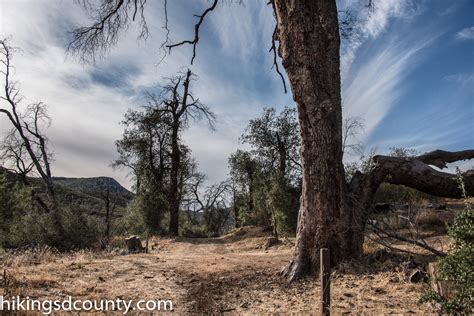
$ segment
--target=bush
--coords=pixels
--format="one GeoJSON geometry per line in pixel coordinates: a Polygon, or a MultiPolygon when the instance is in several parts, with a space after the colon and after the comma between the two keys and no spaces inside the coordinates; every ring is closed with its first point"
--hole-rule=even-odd
{"type": "Polygon", "coordinates": [[[268,195],[269,205],[273,210],[273,215],[272,224],[278,233],[289,234],[294,234],[296,231],[301,192],[301,188],[292,186],[280,179],[273,179],[270,190],[268,195]]]}
{"type": "Polygon", "coordinates": [[[167,217],[169,216],[168,207],[164,197],[151,190],[142,190],[127,207],[124,217],[119,225],[122,228],[116,233],[127,234],[164,234],[167,230],[167,217]]]}
{"type": "Polygon", "coordinates": [[[201,225],[197,225],[193,226],[191,225],[187,225],[183,227],[180,227],[180,235],[187,238],[200,238],[217,237],[217,235],[209,233],[207,228],[205,226],[201,225]]]}
{"type": "Polygon", "coordinates": [[[465,208],[457,214],[452,224],[448,230],[448,234],[454,240],[454,244],[447,257],[439,259],[439,274],[441,280],[449,282],[450,288],[452,294],[448,297],[443,297],[436,292],[432,291],[425,294],[420,302],[426,302],[433,301],[440,304],[441,313],[458,314],[471,314],[474,309],[474,213],[467,198],[464,185],[461,174],[458,169],[458,180],[460,189],[462,190],[465,202],[465,208]]]}
{"type": "Polygon", "coordinates": [[[100,236],[99,223],[97,218],[86,215],[86,210],[78,208],[73,208],[60,207],[58,213],[61,230],[58,226],[54,225],[55,221],[52,213],[44,213],[44,211],[36,207],[32,199],[32,188],[21,185],[17,183],[9,182],[2,176],[0,179],[0,247],[7,248],[15,248],[39,245],[47,245],[61,249],[74,249],[88,247],[92,245],[100,236]]]}
{"type": "Polygon", "coordinates": [[[100,226],[98,220],[92,217],[86,215],[85,210],[63,208],[60,211],[60,221],[63,229],[61,232],[54,224],[53,215],[50,213],[39,213],[35,211],[30,211],[20,217],[16,217],[10,224],[9,232],[7,239],[6,246],[10,248],[15,248],[36,245],[48,245],[63,250],[79,249],[89,247],[100,238],[100,226]]]}
{"type": "Polygon", "coordinates": [[[426,201],[433,203],[439,202],[439,198],[434,197],[427,194],[411,188],[401,185],[395,185],[386,183],[382,183],[379,187],[374,197],[374,202],[393,203],[407,203],[411,205],[418,205],[422,204],[426,201]]]}

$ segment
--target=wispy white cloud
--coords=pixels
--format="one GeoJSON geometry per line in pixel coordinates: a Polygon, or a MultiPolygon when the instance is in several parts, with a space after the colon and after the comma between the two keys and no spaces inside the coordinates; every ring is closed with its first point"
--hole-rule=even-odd
{"type": "MultiPolygon", "coordinates": [[[[444,81],[438,83],[443,92],[425,91],[427,83],[416,83],[409,75],[422,65],[421,61],[429,59],[438,38],[446,31],[446,24],[440,21],[429,26],[419,23],[426,18],[423,14],[436,6],[428,8],[425,2],[411,1],[375,1],[375,11],[365,18],[360,16],[367,15],[367,10],[359,11],[360,22],[353,39],[343,44],[341,51],[341,72],[344,109],[343,116],[361,117],[365,124],[365,130],[357,138],[362,141],[367,150],[375,148],[383,153],[393,146],[414,148],[422,152],[438,148],[457,149],[472,145],[472,120],[474,113],[472,109],[472,89],[474,85],[472,73],[465,72],[438,77],[444,81]],[[407,95],[416,96],[412,91],[414,86],[420,86],[419,94],[425,97],[422,104],[413,109],[414,116],[406,117],[405,110],[394,107],[400,104],[402,109],[407,95]],[[403,128],[394,129],[398,120],[403,128]],[[386,122],[388,126],[381,126],[381,122],[386,122]]],[[[440,16],[454,14],[461,6],[461,1],[449,6],[444,5],[440,16]]],[[[344,1],[344,10],[360,6],[358,1],[344,1]]],[[[358,159],[356,155],[348,155],[344,158],[348,161],[358,159]]],[[[463,31],[463,37],[468,37],[468,28],[463,31]]]]}
{"type": "Polygon", "coordinates": [[[456,33],[456,38],[460,40],[469,40],[474,39],[474,26],[470,27],[467,27],[456,33]]]}
{"type": "MultiPolygon", "coordinates": [[[[1,17],[0,36],[12,36],[12,44],[22,48],[22,53],[15,55],[16,78],[21,84],[22,94],[29,98],[25,102],[41,100],[48,104],[53,123],[48,132],[55,155],[54,174],[64,176],[89,176],[106,175],[115,177],[122,183],[127,185],[126,172],[115,172],[108,166],[116,156],[114,141],[122,135],[123,127],[118,124],[128,108],[135,108],[141,104],[143,90],[154,89],[184,66],[189,66],[190,56],[190,46],[176,49],[158,66],[160,47],[164,36],[162,28],[162,2],[149,2],[146,13],[151,36],[146,42],[136,40],[138,31],[133,25],[121,37],[117,45],[104,60],[99,60],[96,65],[83,65],[70,56],[66,56],[67,31],[71,26],[87,23],[87,15],[74,2],[41,0],[32,2],[0,0],[1,17]]],[[[263,106],[287,106],[291,96],[282,96],[281,83],[271,70],[271,58],[268,54],[269,39],[274,25],[271,8],[263,3],[248,2],[243,5],[223,2],[204,24],[197,57],[191,68],[199,77],[192,87],[195,94],[218,115],[217,132],[212,132],[202,123],[197,122],[185,133],[184,137],[200,164],[202,172],[209,174],[209,181],[218,181],[227,176],[227,156],[239,146],[238,139],[249,119],[257,116],[263,106]],[[262,77],[267,85],[262,92],[262,77]]],[[[201,0],[190,5],[187,1],[168,2],[172,39],[176,42],[192,35],[194,23],[193,14],[198,13],[209,4],[206,0],[201,0]]],[[[4,118],[0,117],[1,130],[8,126],[4,118]]]]}
{"type": "MultiPolygon", "coordinates": [[[[163,77],[171,76],[183,66],[190,65],[190,46],[176,49],[158,66],[160,46],[163,40],[162,1],[149,1],[146,13],[152,37],[146,42],[137,42],[137,29],[133,26],[122,34],[118,44],[104,60],[100,60],[97,65],[81,65],[77,60],[66,56],[65,47],[68,26],[87,23],[87,15],[72,1],[48,0],[26,1],[0,0],[0,36],[12,35],[13,45],[21,47],[23,52],[15,56],[16,76],[28,101],[42,100],[48,103],[53,122],[49,132],[56,158],[54,169],[55,175],[72,176],[110,175],[127,184],[126,172],[116,173],[107,166],[116,157],[114,141],[121,136],[122,127],[118,124],[127,108],[140,106],[142,91],[164,83],[163,77]]],[[[191,68],[199,77],[192,87],[195,94],[218,115],[217,131],[212,132],[202,123],[193,124],[184,137],[200,164],[201,171],[209,175],[209,181],[218,181],[227,176],[227,158],[239,145],[238,140],[249,119],[256,117],[264,106],[281,107],[294,104],[290,94],[284,96],[280,79],[271,69],[272,59],[268,52],[274,21],[271,8],[262,1],[246,1],[242,5],[223,0],[202,27],[203,33],[197,49],[197,58],[191,68]]],[[[418,13],[419,7],[407,0],[374,0],[376,11],[362,18],[356,37],[342,48],[343,99],[345,115],[364,117],[366,129],[362,139],[366,139],[389,112],[403,92],[404,79],[414,66],[420,51],[429,44],[433,35],[419,34],[418,38],[405,38],[403,33],[383,43],[378,42],[370,52],[370,58],[364,59],[361,52],[366,43],[375,42],[388,32],[391,22],[397,19],[409,19],[418,13]]],[[[175,42],[192,37],[194,21],[193,15],[209,4],[207,0],[195,1],[168,1],[172,38],[175,42]]],[[[1,130],[6,126],[4,118],[0,117],[1,130]]],[[[455,133],[444,137],[456,137],[466,130],[455,133]]],[[[345,2],[354,7],[359,0],[345,2]]],[[[453,77],[447,81],[462,79],[453,77]]]]}
{"type": "MultiPolygon", "coordinates": [[[[415,32],[409,29],[401,29],[405,31],[392,32],[391,27],[398,25],[403,21],[405,25],[410,23],[426,9],[422,2],[403,1],[387,1],[374,1],[374,10],[368,14],[366,8],[359,12],[359,17],[360,23],[357,27],[353,38],[343,45],[341,51],[341,69],[343,109],[343,116],[361,118],[364,123],[364,131],[356,138],[365,145],[374,147],[367,143],[381,122],[387,117],[394,106],[403,97],[406,87],[406,78],[416,67],[420,58],[422,50],[431,45],[439,35],[431,30],[422,30],[415,32]],[[365,14],[365,18],[360,17],[365,14]]],[[[377,143],[377,147],[387,148],[391,146],[396,146],[398,140],[406,147],[407,141],[406,136],[386,141],[388,146],[383,142],[377,143]]],[[[354,10],[354,6],[361,6],[356,0],[354,3],[349,2],[348,8],[354,10]]],[[[351,160],[356,158],[349,155],[346,159],[351,160]]]]}
{"type": "Polygon", "coordinates": [[[388,44],[382,45],[377,45],[375,49],[371,51],[371,57],[366,60],[362,60],[357,70],[352,72],[350,77],[346,79],[343,88],[344,116],[349,117],[358,117],[363,119],[365,127],[363,134],[359,136],[360,140],[364,143],[371,135],[379,124],[388,114],[392,108],[403,94],[404,90],[404,81],[407,75],[413,70],[413,66],[416,62],[418,53],[424,48],[428,46],[434,40],[435,36],[431,38],[426,38],[421,42],[417,37],[417,41],[409,40],[404,41],[398,37],[392,39],[388,44]]]}
{"type": "Polygon", "coordinates": [[[451,5],[447,7],[442,9],[442,10],[438,12],[438,15],[442,17],[443,16],[451,15],[458,10],[462,2],[463,1],[456,1],[451,4],[451,5]]]}
{"type": "MultiPolygon", "coordinates": [[[[474,132],[474,127],[471,122],[474,116],[474,108],[465,105],[472,104],[472,91],[459,83],[452,84],[448,84],[440,82],[439,93],[430,92],[426,94],[426,98],[411,106],[413,112],[413,116],[399,115],[391,113],[390,120],[387,116],[385,122],[392,127],[379,126],[376,130],[379,132],[390,130],[395,126],[401,126],[392,132],[381,137],[372,134],[368,143],[369,147],[373,144],[376,144],[378,149],[385,153],[391,147],[402,147],[414,149],[421,153],[436,149],[457,150],[464,148],[469,148],[474,145],[472,136],[474,132]]],[[[443,78],[439,78],[443,81],[447,80],[443,78]]]]}
{"type": "Polygon", "coordinates": [[[342,47],[341,64],[341,77],[343,82],[346,80],[358,50],[364,42],[370,39],[376,39],[385,32],[390,21],[395,18],[410,18],[418,14],[421,10],[420,5],[416,6],[413,2],[406,0],[374,0],[372,3],[372,9],[368,10],[364,7],[360,8],[360,2],[356,1],[344,3],[342,9],[352,11],[358,21],[351,37],[342,47]]]}
{"type": "Polygon", "coordinates": [[[272,11],[270,7],[257,2],[249,2],[238,4],[224,3],[216,8],[216,12],[211,21],[213,30],[216,32],[222,51],[227,54],[238,58],[238,63],[247,62],[255,62],[256,57],[262,55],[262,47],[266,48],[267,52],[271,42],[271,36],[275,22],[272,11]]]}

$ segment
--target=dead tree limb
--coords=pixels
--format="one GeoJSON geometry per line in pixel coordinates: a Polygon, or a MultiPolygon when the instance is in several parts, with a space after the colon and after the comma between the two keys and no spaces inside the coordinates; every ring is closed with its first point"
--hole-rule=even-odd
{"type": "Polygon", "coordinates": [[[55,194],[53,186],[50,165],[51,156],[48,152],[47,147],[47,137],[42,133],[40,125],[49,125],[49,119],[46,112],[46,108],[42,101],[29,105],[24,112],[20,109],[22,98],[19,90],[11,77],[13,52],[16,50],[8,44],[8,40],[0,40],[0,61],[2,65],[0,72],[3,76],[3,83],[4,93],[0,95],[0,112],[6,115],[13,127],[10,133],[10,144],[8,144],[8,138],[3,142],[4,146],[7,142],[7,147],[4,147],[6,156],[12,158],[23,177],[26,177],[25,171],[32,172],[31,164],[42,179],[54,210],[57,205],[55,194]],[[25,163],[30,167],[24,167],[25,163]]]}
{"type": "MultiPolygon", "coordinates": [[[[404,158],[384,156],[375,156],[373,160],[376,166],[370,175],[382,181],[393,184],[404,185],[435,196],[453,198],[462,198],[462,193],[458,186],[455,175],[448,173],[439,171],[434,169],[429,165],[434,165],[445,169],[446,164],[461,160],[474,159],[474,150],[467,150],[454,152],[450,152],[441,150],[436,150],[419,156],[404,158]]],[[[474,195],[474,173],[470,170],[463,174],[467,195],[474,195]]]]}
{"type": "Polygon", "coordinates": [[[116,44],[120,31],[125,29],[129,26],[130,22],[135,22],[138,12],[140,19],[140,30],[139,39],[146,39],[149,33],[144,13],[146,0],[109,0],[102,1],[96,6],[91,4],[87,1],[82,1],[82,5],[93,19],[93,23],[89,26],[78,27],[70,32],[72,38],[68,46],[68,52],[79,56],[82,61],[86,62],[91,60],[95,61],[97,52],[101,54],[105,52],[112,46],[116,44]]]}
{"type": "Polygon", "coordinates": [[[400,241],[415,245],[429,251],[434,254],[442,257],[446,256],[446,253],[438,250],[430,246],[425,242],[420,241],[415,239],[405,237],[395,233],[387,231],[388,230],[383,229],[376,224],[372,222],[369,221],[369,225],[373,228],[375,233],[381,238],[386,237],[392,238],[400,241]]]}
{"type": "Polygon", "coordinates": [[[170,52],[172,48],[186,44],[189,44],[193,46],[193,54],[191,60],[191,64],[193,64],[193,62],[196,56],[196,47],[198,43],[200,38],[199,35],[200,28],[205,19],[207,14],[214,10],[217,6],[218,0],[213,0],[213,1],[212,5],[205,10],[201,15],[193,15],[198,18],[199,18],[198,22],[195,24],[194,29],[194,38],[191,40],[185,40],[175,44],[167,45],[168,48],[170,52]]]}
{"type": "Polygon", "coordinates": [[[474,149],[469,149],[471,150],[466,150],[462,151],[452,152],[441,150],[437,150],[415,157],[419,160],[427,164],[433,165],[441,169],[446,168],[446,164],[462,160],[473,159],[474,157],[474,149]]]}
{"type": "MultiPolygon", "coordinates": [[[[363,242],[366,235],[366,227],[371,224],[369,220],[372,208],[372,204],[376,191],[383,182],[399,185],[403,185],[435,196],[453,198],[463,198],[463,193],[458,186],[456,175],[436,170],[429,164],[434,163],[439,164],[474,158],[474,151],[470,150],[454,152],[436,151],[417,156],[409,157],[374,156],[367,165],[363,172],[356,170],[348,186],[348,197],[345,209],[345,220],[341,222],[341,231],[355,241],[355,253],[361,254],[363,242]]],[[[470,170],[463,173],[464,182],[467,195],[474,196],[474,172],[470,170]]],[[[390,232],[382,234],[384,229],[378,226],[381,230],[373,229],[386,238],[396,238],[405,242],[413,243],[411,238],[402,240],[390,232]]],[[[426,249],[426,244],[417,239],[418,245],[426,249]]],[[[439,252],[434,248],[434,253],[439,252]]]]}

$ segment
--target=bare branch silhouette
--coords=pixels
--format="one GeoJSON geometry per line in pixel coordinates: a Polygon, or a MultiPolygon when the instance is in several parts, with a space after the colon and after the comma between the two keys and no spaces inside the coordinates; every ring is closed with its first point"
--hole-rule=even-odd
{"type": "Polygon", "coordinates": [[[195,30],[194,34],[194,38],[191,40],[185,40],[175,44],[167,45],[167,48],[168,46],[170,53],[172,48],[186,44],[189,44],[193,46],[193,54],[191,60],[191,64],[193,64],[193,62],[196,56],[196,48],[200,38],[199,35],[200,28],[205,19],[207,14],[214,10],[217,6],[218,0],[213,0],[213,1],[212,5],[205,10],[204,11],[201,15],[193,15],[198,18],[199,18],[198,22],[196,23],[194,28],[195,30]]]}

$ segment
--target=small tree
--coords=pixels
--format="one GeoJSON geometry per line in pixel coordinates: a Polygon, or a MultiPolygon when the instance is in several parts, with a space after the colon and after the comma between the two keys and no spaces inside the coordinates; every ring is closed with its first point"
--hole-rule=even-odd
{"type": "Polygon", "coordinates": [[[126,128],[122,139],[116,142],[119,157],[112,165],[116,167],[123,167],[131,169],[136,181],[136,187],[137,197],[142,201],[136,204],[140,208],[145,224],[151,232],[160,232],[162,219],[165,211],[169,211],[169,234],[178,235],[179,225],[179,213],[184,193],[185,184],[193,174],[196,167],[189,148],[183,144],[181,134],[189,125],[193,121],[205,120],[212,129],[215,121],[215,116],[212,111],[197,98],[191,91],[191,83],[196,77],[189,69],[184,72],[168,79],[168,84],[162,87],[160,94],[146,93],[147,104],[144,111],[129,111],[122,122],[126,128]]]}
{"type": "Polygon", "coordinates": [[[205,176],[198,173],[194,173],[192,180],[186,185],[184,203],[184,208],[188,216],[188,220],[191,225],[199,228],[200,225],[206,235],[214,236],[218,236],[225,232],[228,227],[228,223],[231,216],[232,209],[229,202],[232,201],[233,188],[230,180],[226,180],[203,188],[205,176]]]}
{"type": "Polygon", "coordinates": [[[257,224],[271,226],[275,238],[281,232],[295,232],[301,190],[301,170],[299,136],[299,128],[295,109],[286,107],[279,113],[273,108],[264,109],[261,117],[250,120],[245,132],[241,137],[242,142],[251,145],[250,152],[238,151],[230,157],[231,176],[236,179],[242,179],[247,182],[249,201],[252,201],[247,210],[257,218],[257,224]]]}
{"type": "Polygon", "coordinates": [[[0,113],[6,116],[12,127],[5,139],[1,142],[0,151],[0,158],[2,163],[11,166],[11,171],[19,174],[24,184],[31,187],[31,198],[47,213],[51,213],[53,227],[54,227],[59,241],[65,233],[59,212],[59,207],[53,185],[51,167],[51,154],[48,150],[48,139],[44,133],[44,129],[50,125],[50,119],[47,113],[45,103],[37,102],[23,107],[23,100],[16,82],[12,78],[12,66],[13,53],[17,50],[9,45],[8,40],[4,39],[0,42],[0,60],[1,64],[0,73],[3,77],[3,92],[0,96],[0,113]],[[27,177],[33,175],[40,176],[48,198],[46,203],[27,177]]]}
{"type": "Polygon", "coordinates": [[[189,126],[190,121],[195,121],[203,119],[208,123],[210,128],[214,129],[215,116],[213,112],[205,105],[201,103],[197,97],[191,92],[191,82],[197,77],[188,68],[185,73],[180,73],[176,76],[169,79],[169,84],[164,86],[159,96],[148,94],[150,101],[150,105],[163,120],[168,127],[170,131],[170,188],[168,192],[168,198],[170,205],[170,214],[169,233],[173,235],[177,235],[179,230],[179,212],[181,201],[180,186],[180,171],[184,158],[184,154],[180,147],[181,132],[189,126]]]}
{"type": "Polygon", "coordinates": [[[104,235],[107,241],[110,236],[112,220],[116,206],[112,199],[109,185],[107,185],[107,188],[99,194],[104,202],[105,210],[105,216],[104,220],[105,224],[104,235]]]}
{"type": "MultiPolygon", "coordinates": [[[[4,163],[8,163],[13,166],[12,171],[19,174],[23,180],[24,184],[28,185],[27,176],[33,171],[40,176],[44,184],[53,209],[57,209],[57,204],[53,186],[50,165],[51,155],[48,151],[47,145],[48,141],[42,130],[49,125],[50,120],[47,114],[46,107],[42,102],[33,103],[25,108],[24,112],[20,109],[23,99],[17,86],[16,82],[12,81],[11,74],[13,67],[12,63],[13,53],[16,49],[9,45],[8,40],[0,40],[0,55],[2,67],[0,72],[3,76],[4,82],[4,92],[0,97],[2,104],[0,104],[0,112],[6,116],[11,124],[12,128],[4,140],[1,145],[1,157],[4,163]]],[[[49,212],[50,208],[44,202],[39,203],[49,212]]]]}
{"type": "Polygon", "coordinates": [[[161,223],[164,213],[169,209],[165,197],[167,189],[167,185],[165,181],[169,174],[169,162],[170,152],[168,143],[170,134],[162,119],[155,113],[154,109],[148,107],[143,111],[128,111],[125,116],[122,122],[125,128],[122,138],[116,142],[117,150],[120,157],[111,165],[114,167],[130,169],[132,174],[136,181],[135,188],[137,202],[133,204],[135,210],[143,217],[143,221],[148,231],[155,233],[161,232],[161,223]]]}
{"type": "Polygon", "coordinates": [[[249,218],[253,218],[255,207],[254,199],[256,188],[256,175],[258,168],[257,162],[251,157],[250,153],[239,149],[229,157],[228,162],[229,163],[230,175],[233,182],[233,205],[235,221],[237,226],[249,224],[256,224],[249,218]]]}

